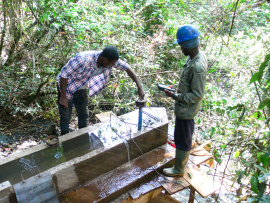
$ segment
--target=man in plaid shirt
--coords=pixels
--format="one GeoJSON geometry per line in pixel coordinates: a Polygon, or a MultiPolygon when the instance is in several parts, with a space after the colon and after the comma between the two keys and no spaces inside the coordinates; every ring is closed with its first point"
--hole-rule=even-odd
{"type": "Polygon", "coordinates": [[[58,85],[58,97],[60,117],[60,121],[61,135],[69,133],[69,124],[71,119],[72,109],[74,103],[78,116],[78,127],[81,128],[86,127],[89,115],[87,107],[87,95],[86,88],[89,87],[89,96],[92,97],[104,88],[109,80],[110,76],[112,72],[112,68],[116,68],[121,70],[126,71],[129,76],[136,84],[138,88],[138,94],[140,99],[143,99],[145,94],[141,84],[134,72],[127,63],[119,59],[119,54],[115,47],[111,46],[107,46],[103,51],[87,51],[78,53],[71,59],[68,62],[62,69],[60,73],[57,77],[58,85]]]}

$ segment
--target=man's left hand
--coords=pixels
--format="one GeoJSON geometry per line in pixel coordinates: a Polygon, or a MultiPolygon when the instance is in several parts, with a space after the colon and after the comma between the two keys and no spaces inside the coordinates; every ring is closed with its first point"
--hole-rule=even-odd
{"type": "Polygon", "coordinates": [[[175,93],[171,91],[165,89],[164,91],[166,95],[166,96],[171,97],[173,97],[175,93]]]}

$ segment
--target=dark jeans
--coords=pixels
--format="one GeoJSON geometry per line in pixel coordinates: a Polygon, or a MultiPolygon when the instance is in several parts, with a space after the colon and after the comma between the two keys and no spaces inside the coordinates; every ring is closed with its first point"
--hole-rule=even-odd
{"type": "Polygon", "coordinates": [[[87,103],[87,94],[86,89],[77,90],[74,94],[73,99],[68,101],[68,108],[64,108],[63,106],[59,104],[60,94],[59,88],[57,88],[58,90],[58,102],[60,117],[60,123],[61,135],[63,135],[69,133],[69,123],[70,125],[72,111],[73,105],[74,103],[78,117],[78,127],[81,128],[86,127],[88,122],[89,112],[88,114],[87,103]]]}
{"type": "Polygon", "coordinates": [[[175,125],[174,138],[175,144],[177,149],[179,149],[183,151],[190,151],[192,147],[192,136],[194,132],[194,119],[188,120],[181,120],[176,118],[175,125]]]}

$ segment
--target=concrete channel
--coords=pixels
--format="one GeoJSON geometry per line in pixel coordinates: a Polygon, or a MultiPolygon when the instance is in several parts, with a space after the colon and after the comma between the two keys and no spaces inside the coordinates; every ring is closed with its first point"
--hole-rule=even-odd
{"type": "MultiPolygon", "coordinates": [[[[59,138],[60,143],[58,147],[47,147],[45,143],[25,151],[0,160],[0,183],[2,182],[0,189],[0,198],[1,202],[17,202],[16,197],[12,185],[16,184],[22,181],[22,174],[25,180],[38,174],[37,167],[41,173],[50,171],[56,191],[56,195],[60,196],[84,185],[89,184],[97,178],[109,173],[123,165],[128,163],[144,154],[157,149],[167,143],[168,121],[165,108],[153,107],[155,108],[144,108],[143,121],[143,127],[141,131],[137,132],[138,116],[138,110],[129,113],[118,117],[113,116],[109,121],[93,125],[70,133],[59,138]]],[[[133,183],[132,187],[137,184],[133,183]]],[[[120,189],[114,196],[119,193],[120,189]]]]}

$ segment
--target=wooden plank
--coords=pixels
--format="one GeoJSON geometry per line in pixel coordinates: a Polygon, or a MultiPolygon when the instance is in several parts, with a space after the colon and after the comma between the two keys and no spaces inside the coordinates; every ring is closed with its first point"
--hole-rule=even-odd
{"type": "Polygon", "coordinates": [[[170,196],[171,195],[161,193],[160,194],[155,197],[155,198],[148,202],[151,203],[183,203],[179,201],[170,196]]]}
{"type": "Polygon", "coordinates": [[[212,168],[216,167],[215,166],[214,161],[214,159],[212,158],[208,160],[209,161],[204,162],[212,168]]]}
{"type": "Polygon", "coordinates": [[[221,186],[219,182],[218,181],[214,181],[213,177],[208,175],[200,170],[195,164],[189,162],[185,170],[184,178],[188,181],[197,192],[204,198],[210,195],[216,191],[220,189],[221,186]]]}
{"type": "Polygon", "coordinates": [[[56,193],[52,179],[51,175],[49,171],[47,171],[39,175],[37,175],[30,178],[14,185],[14,189],[17,197],[18,203],[23,203],[28,202],[26,203],[46,202],[55,203],[59,202],[56,193]]]}
{"type": "MultiPolygon", "coordinates": [[[[121,203],[132,203],[132,201],[133,201],[131,197],[126,198],[128,199],[122,200],[121,199],[121,203]]],[[[114,202],[119,202],[116,198],[116,201],[114,202]]]]}
{"type": "Polygon", "coordinates": [[[115,114],[111,111],[107,111],[109,112],[104,112],[97,114],[95,114],[95,117],[101,122],[107,121],[110,120],[110,116],[112,116],[114,120],[114,118],[115,114]],[[112,114],[114,115],[111,115],[112,114]]]}
{"type": "Polygon", "coordinates": [[[209,152],[211,148],[212,141],[210,140],[203,143],[203,144],[196,148],[191,150],[190,153],[190,158],[189,158],[192,162],[198,166],[202,163],[205,163],[209,165],[210,167],[214,168],[214,164],[213,155],[210,153],[209,152]]]}
{"type": "Polygon", "coordinates": [[[200,147],[205,149],[205,150],[209,152],[211,150],[212,140],[209,140],[205,142],[201,145],[200,146],[200,147]]]}
{"type": "Polygon", "coordinates": [[[148,203],[150,201],[162,192],[163,188],[161,187],[158,188],[147,193],[143,195],[142,195],[136,199],[132,200],[132,203],[148,203]]]}
{"type": "Polygon", "coordinates": [[[207,151],[203,148],[199,148],[201,147],[197,148],[196,148],[190,151],[190,155],[189,160],[197,166],[198,166],[203,163],[213,158],[213,155],[207,151]]]}
{"type": "Polygon", "coordinates": [[[143,195],[147,195],[145,194],[150,193],[155,190],[160,189],[162,190],[163,189],[160,183],[163,179],[162,177],[155,176],[155,177],[145,183],[144,183],[133,189],[129,191],[129,195],[130,195],[132,199],[136,199],[143,195]]]}
{"type": "Polygon", "coordinates": [[[193,203],[195,199],[195,194],[196,190],[191,186],[190,187],[190,195],[188,203],[193,203]]]}
{"type": "Polygon", "coordinates": [[[175,176],[177,177],[167,177],[166,180],[161,183],[163,187],[169,194],[173,194],[186,188],[190,186],[190,185],[183,177],[179,177],[175,176]]]}

